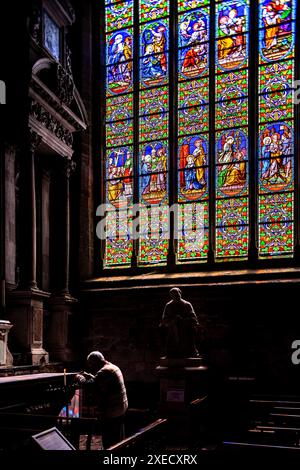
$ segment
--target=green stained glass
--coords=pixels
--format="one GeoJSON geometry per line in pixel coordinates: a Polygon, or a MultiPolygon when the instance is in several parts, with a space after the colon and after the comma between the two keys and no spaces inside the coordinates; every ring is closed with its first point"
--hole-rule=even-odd
{"type": "Polygon", "coordinates": [[[111,121],[122,120],[128,119],[133,117],[133,94],[127,94],[125,95],[120,95],[113,97],[107,98],[106,103],[106,120],[107,122],[111,121]]]}
{"type": "Polygon", "coordinates": [[[234,99],[246,97],[248,94],[248,70],[243,69],[245,70],[241,70],[220,75],[217,76],[216,89],[216,101],[221,101],[229,99],[234,99]]]}
{"type": "Polygon", "coordinates": [[[206,261],[208,253],[208,201],[199,203],[185,204],[179,204],[178,225],[177,256],[178,263],[206,261]]]}
{"type": "Polygon", "coordinates": [[[181,109],[178,112],[178,131],[179,135],[183,135],[187,134],[196,133],[200,131],[205,132],[209,130],[209,107],[206,105],[203,106],[200,106],[181,109]]]}
{"type": "Polygon", "coordinates": [[[294,66],[292,60],[288,60],[288,61],[276,63],[267,64],[259,67],[259,93],[268,92],[273,92],[284,89],[288,89],[293,87],[294,71],[294,66]]]}
{"type": "Polygon", "coordinates": [[[124,142],[131,144],[133,141],[133,121],[131,118],[130,120],[122,121],[111,122],[106,125],[106,143],[107,147],[120,146],[124,144],[124,142]]]}
{"type": "Polygon", "coordinates": [[[164,16],[168,15],[169,11],[169,1],[167,0],[140,0],[140,21],[142,22],[146,22],[150,20],[155,20],[164,16]]]}
{"type": "Polygon", "coordinates": [[[284,223],[277,222],[279,223],[265,224],[259,224],[259,237],[260,257],[264,258],[268,258],[281,257],[288,256],[289,257],[293,255],[294,245],[294,226],[293,222],[282,222],[284,223]]]}
{"type": "Polygon", "coordinates": [[[245,196],[244,198],[239,198],[221,199],[217,200],[216,207],[216,222],[217,226],[221,226],[248,225],[248,200],[245,196]]]}
{"type": "Polygon", "coordinates": [[[220,102],[216,104],[216,122],[215,120],[216,129],[229,128],[239,126],[246,126],[248,123],[248,99],[239,99],[237,100],[228,100],[220,102]]]}
{"type": "Polygon", "coordinates": [[[222,261],[226,260],[247,258],[248,252],[249,237],[248,232],[248,227],[244,225],[233,225],[231,226],[224,226],[216,228],[216,260],[220,259],[222,261]]]}
{"type": "Polygon", "coordinates": [[[104,261],[104,268],[130,267],[133,250],[133,243],[131,238],[132,228],[132,212],[129,210],[116,211],[108,212],[106,219],[106,243],[104,261]]]}
{"type": "Polygon", "coordinates": [[[270,93],[264,94],[259,97],[260,117],[260,122],[277,121],[284,119],[289,119],[293,118],[294,111],[293,98],[293,94],[292,90],[286,90],[282,91],[278,91],[274,93],[270,93]]]}
{"type": "Polygon", "coordinates": [[[169,246],[169,208],[165,205],[159,205],[148,207],[142,205],[140,208],[140,231],[139,266],[163,265],[166,264],[169,246]]]}
{"type": "Polygon", "coordinates": [[[139,105],[140,115],[151,114],[156,114],[164,112],[168,112],[169,104],[169,98],[168,100],[169,92],[168,87],[162,87],[160,88],[155,88],[147,90],[142,90],[140,93],[140,101],[139,105]]]}
{"type": "Polygon", "coordinates": [[[192,9],[198,8],[205,5],[209,4],[209,0],[178,0],[178,10],[179,12],[183,12],[188,11],[192,9]]]}
{"type": "Polygon", "coordinates": [[[180,82],[178,85],[178,108],[184,108],[194,106],[201,104],[208,103],[209,97],[209,81],[208,77],[203,77],[205,78],[190,81],[186,82],[180,82]]]}
{"type": "Polygon", "coordinates": [[[128,0],[126,1],[120,2],[116,4],[112,4],[106,7],[106,31],[119,30],[129,26],[132,26],[133,22],[133,0],[128,0]]]}
{"type": "Polygon", "coordinates": [[[266,223],[270,224],[285,221],[292,221],[294,217],[294,203],[293,194],[292,192],[277,194],[279,193],[259,195],[259,200],[260,205],[259,222],[261,223],[266,223]]]}
{"type": "Polygon", "coordinates": [[[144,141],[156,140],[158,138],[168,138],[168,123],[169,117],[168,113],[160,113],[162,114],[155,115],[155,114],[143,116],[140,117],[140,133],[139,137],[141,142],[144,141]]]}

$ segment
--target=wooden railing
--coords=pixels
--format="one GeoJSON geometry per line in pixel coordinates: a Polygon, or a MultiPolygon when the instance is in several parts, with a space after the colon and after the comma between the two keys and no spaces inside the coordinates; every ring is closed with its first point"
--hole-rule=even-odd
{"type": "Polygon", "coordinates": [[[164,446],[164,442],[167,422],[167,419],[158,419],[152,423],[151,423],[143,428],[133,435],[110,447],[106,450],[116,453],[123,453],[124,451],[133,450],[136,452],[154,451],[160,449],[164,446]]]}

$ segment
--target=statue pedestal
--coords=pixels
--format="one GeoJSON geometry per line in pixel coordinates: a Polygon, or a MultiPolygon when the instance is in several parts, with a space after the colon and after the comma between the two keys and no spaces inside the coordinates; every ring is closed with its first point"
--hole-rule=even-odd
{"type": "Polygon", "coordinates": [[[192,402],[197,399],[201,398],[207,394],[208,384],[208,368],[204,365],[202,357],[175,359],[161,357],[159,366],[154,370],[160,379],[160,409],[159,407],[160,416],[168,418],[169,437],[172,442],[177,442],[182,444],[190,439],[191,435],[191,424],[192,402]]]}
{"type": "Polygon", "coordinates": [[[12,367],[13,363],[13,359],[11,354],[8,348],[8,334],[13,325],[8,321],[0,320],[0,368],[3,368],[12,367]]]}

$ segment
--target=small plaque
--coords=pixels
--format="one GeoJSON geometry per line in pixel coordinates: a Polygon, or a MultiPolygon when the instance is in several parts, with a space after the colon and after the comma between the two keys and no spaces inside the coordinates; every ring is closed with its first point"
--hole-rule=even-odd
{"type": "Polygon", "coordinates": [[[172,390],[168,390],[167,393],[167,402],[184,402],[184,390],[178,389],[174,389],[172,390]]]}
{"type": "Polygon", "coordinates": [[[32,438],[38,445],[42,450],[76,450],[74,446],[68,441],[58,429],[54,427],[54,428],[49,429],[38,434],[32,436],[32,438]]]}

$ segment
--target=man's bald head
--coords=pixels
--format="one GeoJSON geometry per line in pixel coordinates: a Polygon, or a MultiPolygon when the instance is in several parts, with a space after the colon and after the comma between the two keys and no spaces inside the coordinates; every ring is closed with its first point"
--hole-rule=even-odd
{"type": "Polygon", "coordinates": [[[172,288],[169,292],[170,296],[172,299],[173,300],[177,301],[181,300],[182,294],[181,290],[179,288],[175,287],[176,288],[172,288]]]}
{"type": "Polygon", "coordinates": [[[93,373],[97,372],[105,363],[105,359],[103,354],[99,351],[93,351],[88,355],[87,360],[87,362],[88,366],[93,373]]]}

